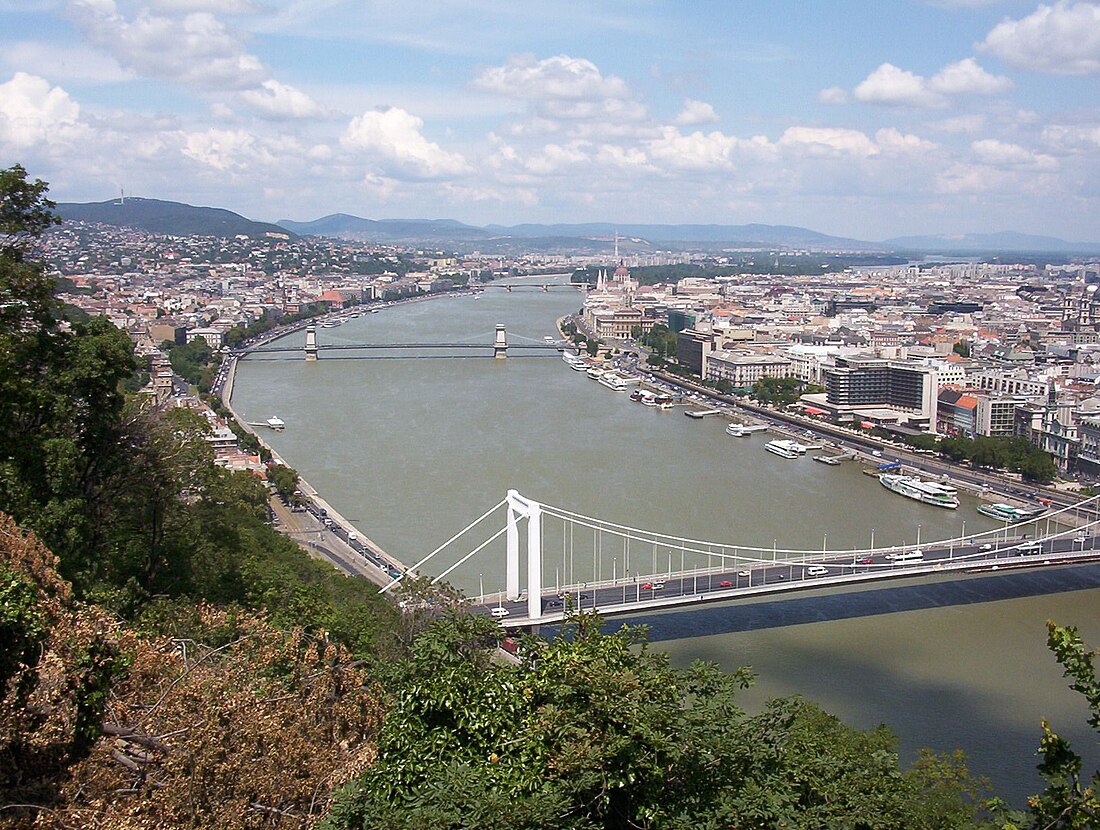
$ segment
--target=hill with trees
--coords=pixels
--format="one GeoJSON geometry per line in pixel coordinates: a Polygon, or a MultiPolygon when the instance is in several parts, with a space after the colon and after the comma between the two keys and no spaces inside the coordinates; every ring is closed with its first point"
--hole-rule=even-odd
{"type": "Polygon", "coordinates": [[[153,233],[180,236],[198,235],[203,236],[228,237],[238,236],[261,237],[273,234],[289,237],[296,236],[293,232],[278,225],[253,221],[226,209],[194,206],[172,201],[134,197],[93,203],[61,203],[56,206],[61,219],[133,228],[153,233]]]}

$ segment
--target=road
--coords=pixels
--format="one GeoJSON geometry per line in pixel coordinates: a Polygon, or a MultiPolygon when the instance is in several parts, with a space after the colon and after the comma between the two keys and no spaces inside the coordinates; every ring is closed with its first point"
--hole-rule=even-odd
{"type": "Polygon", "coordinates": [[[390,567],[384,563],[381,557],[369,549],[356,538],[349,540],[347,532],[338,526],[329,527],[326,518],[317,507],[298,511],[292,510],[277,496],[272,496],[270,503],[276,517],[276,528],[295,541],[312,556],[328,562],[346,574],[365,578],[382,587],[391,582],[390,567]]]}
{"type": "MultiPolygon", "coordinates": [[[[970,561],[973,566],[964,571],[980,571],[1027,566],[1035,567],[1067,561],[1093,561],[1100,556],[1092,554],[1100,545],[1096,537],[1080,533],[1040,542],[1029,541],[1026,537],[987,541],[950,547],[923,547],[917,556],[912,548],[884,548],[871,555],[865,553],[831,554],[796,562],[763,563],[748,568],[716,569],[660,577],[623,580],[610,584],[573,586],[568,595],[555,596],[551,591],[542,598],[543,613],[561,613],[567,602],[580,611],[683,597],[697,601],[731,599],[750,593],[746,589],[782,588],[795,585],[806,588],[829,583],[829,578],[858,577],[857,582],[904,577],[912,573],[907,566],[933,566],[938,562],[955,564],[960,560],[970,561]],[[907,559],[900,561],[894,558],[905,551],[907,559]]],[[[479,612],[498,616],[525,619],[527,615],[526,596],[517,601],[496,601],[490,596],[474,608],[479,612]]]]}

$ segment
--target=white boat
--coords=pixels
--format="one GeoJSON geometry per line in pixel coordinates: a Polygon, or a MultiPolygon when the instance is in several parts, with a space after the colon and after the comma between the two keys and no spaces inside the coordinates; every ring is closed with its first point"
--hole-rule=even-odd
{"type": "Polygon", "coordinates": [[[285,428],[285,422],[277,416],[272,416],[266,420],[267,426],[274,430],[281,430],[285,428]]]}
{"type": "Polygon", "coordinates": [[[604,374],[599,380],[599,383],[614,391],[622,392],[626,390],[627,386],[626,380],[617,374],[612,372],[604,374]]]}
{"type": "Polygon", "coordinates": [[[766,431],[768,429],[767,425],[762,424],[750,425],[731,423],[726,427],[726,433],[734,437],[746,437],[754,433],[766,431]]]}
{"type": "Polygon", "coordinates": [[[791,440],[783,439],[775,439],[767,443],[764,447],[767,451],[785,458],[791,459],[800,457],[805,451],[800,443],[791,440]]]}
{"type": "Polygon", "coordinates": [[[647,391],[643,391],[640,397],[640,401],[644,406],[653,407],[657,407],[657,395],[647,391]]]}
{"type": "Polygon", "coordinates": [[[590,379],[599,380],[605,375],[605,370],[599,368],[595,366],[587,368],[586,374],[590,379]]]}
{"type": "Polygon", "coordinates": [[[563,353],[562,360],[573,369],[585,370],[586,366],[584,359],[579,356],[567,351],[563,353]]]}
{"type": "Polygon", "coordinates": [[[1046,512],[1046,508],[1042,507],[1034,508],[1018,507],[1004,503],[994,503],[992,504],[979,504],[976,509],[979,513],[998,520],[1013,523],[1036,518],[1046,512]]]}
{"type": "Polygon", "coordinates": [[[936,482],[925,482],[916,477],[898,474],[883,473],[879,477],[880,483],[889,490],[903,496],[935,506],[951,509],[956,509],[959,505],[956,488],[936,482]]]}

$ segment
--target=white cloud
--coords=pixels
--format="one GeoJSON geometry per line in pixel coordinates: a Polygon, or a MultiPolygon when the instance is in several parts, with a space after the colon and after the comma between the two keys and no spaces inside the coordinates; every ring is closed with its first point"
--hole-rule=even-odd
{"type": "Polygon", "coordinates": [[[598,67],[589,60],[560,55],[539,61],[531,54],[513,55],[504,66],[493,67],[483,70],[474,81],[475,87],[507,96],[528,99],[569,99],[628,98],[632,95],[626,82],[615,76],[603,76],[598,67]]]}
{"type": "Polygon", "coordinates": [[[847,91],[840,87],[829,87],[819,91],[817,95],[817,100],[821,103],[833,105],[844,104],[848,102],[848,95],[847,91]]]}
{"type": "Polygon", "coordinates": [[[589,161],[591,145],[584,141],[574,141],[565,145],[553,144],[546,144],[539,153],[528,158],[525,163],[527,170],[536,175],[545,175],[552,174],[569,167],[584,163],[589,161]]]}
{"type": "Polygon", "coordinates": [[[167,79],[196,89],[237,90],[257,87],[271,75],[258,58],[246,51],[239,39],[212,15],[206,12],[192,12],[181,18],[154,15],[147,9],[140,10],[132,21],[121,16],[113,0],[75,0],[70,5],[72,16],[89,41],[109,54],[122,66],[143,76],[167,79]]]}
{"type": "Polygon", "coordinates": [[[646,108],[638,101],[625,81],[615,76],[604,76],[590,60],[561,55],[539,60],[530,54],[512,56],[505,65],[485,69],[472,81],[475,89],[529,102],[538,118],[544,121],[569,120],[640,121],[646,117],[646,108]]]}
{"type": "Polygon", "coordinates": [[[693,99],[686,99],[682,110],[675,119],[674,123],[683,126],[690,126],[719,121],[719,117],[711,104],[693,99]]]}
{"type": "Polygon", "coordinates": [[[1071,3],[1062,0],[1051,6],[1042,4],[1029,16],[1020,20],[1006,19],[990,31],[980,48],[995,55],[1008,65],[1018,69],[1059,74],[1088,74],[1100,72],[1100,4],[1088,2],[1071,3]]]}
{"type": "Polygon", "coordinates": [[[256,139],[253,135],[243,130],[231,130],[209,129],[204,131],[184,134],[181,152],[186,156],[222,172],[239,172],[247,169],[257,162],[266,164],[273,161],[273,157],[256,139]]]}
{"type": "Polygon", "coordinates": [[[399,108],[391,107],[381,111],[369,111],[353,119],[348,125],[340,141],[346,149],[361,152],[377,164],[389,175],[399,174],[416,178],[447,178],[467,173],[471,169],[462,156],[443,150],[438,144],[428,141],[421,133],[423,120],[399,108]]]}
{"type": "Polygon", "coordinates": [[[292,86],[269,79],[261,84],[260,88],[242,91],[239,95],[242,102],[260,114],[273,119],[295,119],[318,118],[325,116],[325,110],[308,95],[292,86]]]}
{"type": "Polygon", "coordinates": [[[0,85],[0,143],[18,149],[30,148],[37,144],[58,142],[72,136],[73,131],[79,128],[80,107],[62,88],[51,86],[45,79],[18,71],[9,82],[0,85]]]}
{"type": "Polygon", "coordinates": [[[782,147],[797,150],[806,154],[817,156],[838,156],[847,155],[861,157],[870,157],[878,154],[880,150],[870,138],[860,131],[842,128],[789,127],[783,134],[777,143],[782,147]]]}
{"type": "Polygon", "coordinates": [[[1048,155],[1036,153],[1019,145],[1000,141],[995,139],[984,139],[972,143],[971,148],[975,155],[982,163],[996,167],[1025,168],[1047,171],[1057,169],[1057,160],[1048,155]]]}
{"type": "Polygon", "coordinates": [[[1095,152],[1100,150],[1100,125],[1049,125],[1043,129],[1042,134],[1043,141],[1053,150],[1060,153],[1067,154],[1095,152]]]}
{"type": "Polygon", "coordinates": [[[972,58],[967,58],[944,68],[929,80],[929,88],[935,92],[951,95],[969,94],[976,95],[990,95],[1008,92],[1013,88],[1013,83],[1008,77],[996,76],[986,71],[972,58]]]}
{"type": "Polygon", "coordinates": [[[986,120],[983,115],[971,115],[959,116],[945,119],[929,124],[933,128],[944,132],[953,133],[974,133],[984,128],[986,120]]]}
{"type": "Polygon", "coordinates": [[[738,138],[715,131],[706,134],[698,130],[685,136],[676,127],[667,126],[662,129],[660,137],[646,142],[650,157],[672,168],[696,170],[729,169],[732,165],[732,155],[738,145],[738,138]]]}
{"type": "Polygon", "coordinates": [[[110,83],[132,79],[133,74],[122,69],[113,59],[85,46],[75,44],[59,49],[54,45],[41,42],[25,41],[6,44],[0,54],[0,59],[11,72],[19,71],[48,78],[54,83],[71,80],[87,83],[110,83]]]}
{"type": "Polygon", "coordinates": [[[201,11],[231,15],[251,14],[257,12],[257,7],[247,0],[149,0],[149,5],[156,10],[171,13],[188,13],[201,11]]]}
{"type": "Polygon", "coordinates": [[[927,107],[940,107],[946,105],[946,100],[941,94],[929,89],[925,78],[888,63],[883,63],[856,87],[853,94],[856,99],[864,103],[898,106],[927,107]]]}
{"type": "Polygon", "coordinates": [[[925,153],[937,148],[936,144],[912,134],[903,134],[898,129],[892,127],[879,129],[875,134],[875,143],[884,154],[893,155],[908,155],[925,153]]]}
{"type": "Polygon", "coordinates": [[[973,58],[967,58],[945,67],[929,79],[887,63],[881,65],[856,87],[853,93],[855,98],[863,103],[924,108],[940,108],[948,105],[950,95],[991,95],[1009,91],[1013,85],[1009,78],[993,75],[982,68],[973,58]]]}

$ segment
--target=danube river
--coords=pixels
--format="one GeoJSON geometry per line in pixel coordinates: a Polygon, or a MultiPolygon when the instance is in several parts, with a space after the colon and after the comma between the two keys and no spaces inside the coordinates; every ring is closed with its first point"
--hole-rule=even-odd
{"type": "MultiPolygon", "coordinates": [[[[539,501],[622,524],[709,540],[762,547],[853,549],[905,543],[972,533],[992,527],[966,495],[957,512],[925,506],[889,493],[851,461],[835,467],[764,453],[764,436],[731,439],[720,419],[695,420],[638,405],[565,366],[555,353],[501,360],[457,356],[417,359],[372,351],[372,359],[348,359],[349,352],[323,352],[318,362],[257,356],[240,362],[232,402],[249,422],[279,415],[287,430],[264,436],[331,504],[389,553],[411,564],[502,499],[510,487],[539,501]]],[[[898,733],[906,758],[918,747],[968,750],[975,772],[991,776],[998,790],[1016,801],[1041,786],[1033,771],[1041,717],[1047,716],[1080,747],[1096,746],[1084,724],[1087,709],[1069,692],[1045,646],[1045,618],[1079,626],[1090,641],[1100,645],[1100,590],[1079,590],[1041,596],[865,616],[659,641],[678,665],[703,657],[729,668],[751,664],[760,679],[745,701],[753,707],[770,695],[801,693],[860,728],[886,722],[898,733]]],[[[443,298],[397,306],[317,332],[320,343],[491,342],[495,324],[505,323],[512,343],[537,342],[554,333],[554,320],[581,305],[575,292],[488,289],[483,295],[443,298]]],[[[471,594],[497,592],[503,585],[503,562],[495,545],[457,569],[450,579],[471,594]]],[[[592,566],[572,563],[558,542],[549,540],[544,582],[590,579],[592,566]]],[[[424,570],[438,574],[465,551],[455,549],[424,570]]],[[[601,550],[603,578],[627,563],[601,550]]],[[[652,571],[637,560],[650,558],[635,551],[633,573],[652,571]]],[[[500,526],[500,522],[465,546],[466,553],[500,526]]],[[[302,343],[300,332],[278,345],[302,343]]]]}

